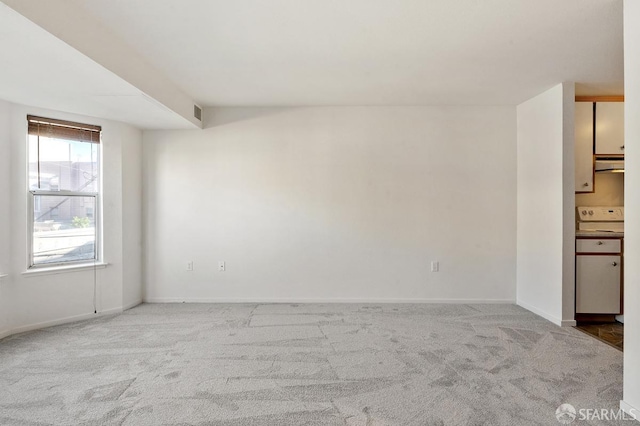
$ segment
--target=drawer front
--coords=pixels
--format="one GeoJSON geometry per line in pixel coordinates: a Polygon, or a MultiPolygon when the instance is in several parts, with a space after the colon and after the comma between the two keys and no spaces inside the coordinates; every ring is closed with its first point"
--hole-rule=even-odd
{"type": "Polygon", "coordinates": [[[621,239],[576,239],[576,253],[621,253],[621,239]]]}

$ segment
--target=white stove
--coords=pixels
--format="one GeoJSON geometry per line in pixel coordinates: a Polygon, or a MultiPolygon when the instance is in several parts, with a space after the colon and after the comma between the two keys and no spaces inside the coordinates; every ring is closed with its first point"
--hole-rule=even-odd
{"type": "MultiPolygon", "coordinates": [[[[621,313],[620,294],[623,271],[615,268],[622,263],[622,240],[624,236],[624,207],[618,207],[587,206],[577,208],[578,221],[576,235],[576,313],[621,313]],[[581,251],[602,253],[600,255],[581,255],[581,251]]],[[[624,315],[616,315],[616,320],[624,324],[624,315]]]]}
{"type": "Polygon", "coordinates": [[[624,232],[624,207],[599,207],[577,207],[578,215],[578,230],[585,231],[610,232],[615,232],[617,233],[624,232]]]}

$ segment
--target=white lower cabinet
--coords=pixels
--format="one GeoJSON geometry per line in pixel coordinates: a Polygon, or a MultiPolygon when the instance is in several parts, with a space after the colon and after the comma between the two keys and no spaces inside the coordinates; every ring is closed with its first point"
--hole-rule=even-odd
{"type": "Polygon", "coordinates": [[[576,253],[576,313],[603,314],[621,314],[621,279],[622,275],[621,255],[583,255],[576,253]]]}

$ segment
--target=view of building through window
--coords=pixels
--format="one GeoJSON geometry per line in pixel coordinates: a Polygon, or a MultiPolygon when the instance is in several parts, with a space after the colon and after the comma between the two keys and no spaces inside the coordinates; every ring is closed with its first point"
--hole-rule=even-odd
{"type": "Polygon", "coordinates": [[[30,120],[29,143],[29,188],[32,204],[32,220],[31,265],[34,266],[93,260],[98,258],[97,245],[98,234],[99,156],[99,144],[94,141],[76,140],[76,135],[70,132],[50,132],[48,127],[34,127],[30,120]]]}

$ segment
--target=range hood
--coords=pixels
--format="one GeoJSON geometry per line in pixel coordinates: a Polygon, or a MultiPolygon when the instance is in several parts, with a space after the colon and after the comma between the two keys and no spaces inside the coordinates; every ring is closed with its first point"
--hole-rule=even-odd
{"type": "Polygon", "coordinates": [[[595,173],[624,173],[624,159],[619,157],[610,158],[606,157],[596,157],[595,162],[595,173]]]}

